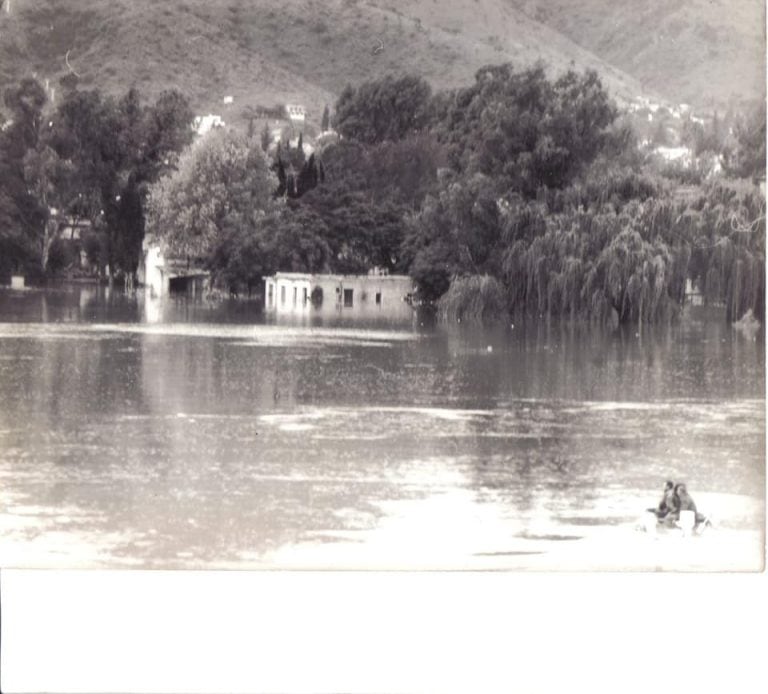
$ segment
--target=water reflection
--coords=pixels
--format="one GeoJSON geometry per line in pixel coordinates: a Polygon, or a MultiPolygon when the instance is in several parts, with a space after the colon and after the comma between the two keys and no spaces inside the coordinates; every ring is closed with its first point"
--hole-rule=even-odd
{"type": "Polygon", "coordinates": [[[700,506],[718,511],[727,548],[699,543],[684,558],[665,567],[754,568],[761,562],[764,519],[764,339],[748,340],[702,310],[691,311],[680,324],[655,329],[610,331],[553,322],[500,326],[491,330],[417,323],[324,325],[268,319],[254,303],[167,301],[150,308],[145,299],[95,288],[63,289],[0,293],[0,540],[5,566],[34,566],[458,568],[575,568],[658,565],[659,557],[627,541],[637,510],[655,501],[661,479],[685,479],[700,506]],[[613,546],[611,529],[636,553],[613,546]]]}

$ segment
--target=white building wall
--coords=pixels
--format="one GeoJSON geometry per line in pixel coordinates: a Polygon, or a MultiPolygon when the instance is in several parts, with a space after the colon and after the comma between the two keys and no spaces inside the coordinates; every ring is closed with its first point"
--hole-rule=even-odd
{"type": "Polygon", "coordinates": [[[265,306],[267,311],[273,311],[280,314],[311,313],[328,316],[337,315],[356,317],[408,318],[412,316],[412,309],[408,300],[415,290],[412,278],[401,275],[315,275],[300,273],[278,273],[273,277],[265,279],[265,306]],[[317,306],[312,304],[312,294],[318,289],[322,291],[322,302],[317,306]]]}
{"type": "MultiPolygon", "coordinates": [[[[274,307],[278,311],[286,313],[301,312],[308,311],[310,306],[310,298],[312,289],[310,276],[306,275],[302,275],[290,277],[281,277],[278,275],[275,282],[274,307]]],[[[269,300],[269,294],[266,299],[269,300]]]]}
{"type": "Polygon", "coordinates": [[[168,287],[168,279],[164,276],[165,260],[159,245],[151,244],[145,244],[144,250],[143,261],[140,265],[138,275],[139,282],[141,282],[149,292],[151,296],[159,297],[167,293],[168,287]]]}

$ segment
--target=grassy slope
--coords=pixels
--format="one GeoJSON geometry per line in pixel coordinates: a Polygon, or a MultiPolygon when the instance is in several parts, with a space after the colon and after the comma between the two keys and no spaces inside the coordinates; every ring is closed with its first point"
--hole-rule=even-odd
{"type": "Polygon", "coordinates": [[[640,80],[645,86],[662,92],[669,100],[706,106],[726,103],[732,96],[749,99],[762,98],[765,86],[765,9],[763,0],[507,0],[511,5],[544,22],[640,80]]]}
{"type": "Polygon", "coordinates": [[[511,60],[520,66],[542,59],[558,71],[571,66],[597,68],[615,94],[638,94],[639,84],[553,30],[524,16],[503,0],[465,0],[461,2],[392,0],[174,0],[12,0],[12,14],[0,13],[0,88],[33,71],[53,85],[67,72],[64,57],[70,51],[70,64],[83,78],[83,86],[97,86],[118,93],[133,83],[150,97],[171,86],[189,95],[197,112],[218,112],[231,122],[240,120],[243,106],[298,102],[308,106],[311,121],[318,122],[324,103],[331,103],[345,84],[394,72],[413,71],[423,75],[437,88],[468,83],[479,66],[511,60]],[[235,96],[234,106],[221,105],[225,94],[235,96]]]}

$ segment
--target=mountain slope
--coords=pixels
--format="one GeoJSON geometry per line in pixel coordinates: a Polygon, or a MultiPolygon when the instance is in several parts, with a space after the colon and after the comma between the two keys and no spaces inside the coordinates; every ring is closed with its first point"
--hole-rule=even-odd
{"type": "Polygon", "coordinates": [[[544,23],[641,81],[644,86],[659,91],[670,101],[691,103],[701,106],[720,106],[733,99],[763,99],[765,88],[765,5],[763,0],[508,0],[509,4],[528,16],[544,23]]]}
{"type": "Polygon", "coordinates": [[[344,85],[392,73],[413,72],[423,75],[436,89],[469,83],[480,66],[509,61],[522,66],[542,59],[557,73],[569,67],[597,69],[610,90],[622,97],[640,93],[640,84],[554,30],[534,20],[504,0],[473,0],[462,2],[390,0],[260,0],[256,2],[245,0],[77,0],[13,0],[10,14],[0,12],[0,89],[33,71],[53,86],[70,70],[77,72],[84,87],[97,86],[117,94],[133,83],[150,98],[169,86],[186,92],[198,112],[214,111],[230,122],[240,120],[243,107],[298,102],[308,106],[310,120],[318,122],[324,104],[333,102],[344,85]],[[233,106],[222,106],[225,94],[235,97],[233,106]]]}

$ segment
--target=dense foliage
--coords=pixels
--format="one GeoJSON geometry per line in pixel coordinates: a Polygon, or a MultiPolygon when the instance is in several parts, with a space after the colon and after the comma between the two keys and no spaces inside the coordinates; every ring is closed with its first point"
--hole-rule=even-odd
{"type": "Polygon", "coordinates": [[[208,256],[225,235],[234,231],[246,235],[268,208],[276,182],[266,158],[257,141],[228,130],[218,129],[196,143],[182,154],[175,171],[162,179],[151,188],[148,209],[148,231],[173,254],[200,258],[208,256]]]}
{"type": "Polygon", "coordinates": [[[4,102],[10,114],[10,125],[0,133],[0,218],[4,218],[6,231],[0,239],[3,262],[0,272],[23,271],[33,275],[48,273],[50,254],[65,228],[79,220],[88,220],[91,240],[96,234],[102,251],[97,254],[113,273],[135,274],[138,265],[144,231],[144,210],[147,186],[172,167],[179,151],[191,141],[191,111],[185,99],[176,92],[165,92],[153,105],[142,105],[138,91],[131,89],[120,99],[105,97],[97,90],[79,91],[75,80],[63,80],[64,95],[55,110],[48,102],[45,90],[34,79],[24,79],[18,87],[5,91],[4,102]]]}
{"type": "Polygon", "coordinates": [[[405,76],[398,78],[388,76],[384,78],[366,82],[357,87],[347,86],[342,92],[335,106],[334,126],[343,136],[367,144],[375,144],[390,140],[397,140],[421,129],[427,124],[431,91],[429,84],[422,78],[414,76],[405,76]]]}
{"type": "MultiPolygon", "coordinates": [[[[689,287],[697,288],[707,301],[725,305],[727,318],[735,321],[751,309],[761,319],[764,313],[765,201],[755,184],[765,155],[765,110],[760,108],[748,117],[728,116],[733,134],[716,117],[704,127],[689,119],[680,128],[697,159],[676,171],[646,155],[627,115],[620,117],[595,73],[568,72],[552,80],[541,66],[522,70],[503,65],[481,69],[469,87],[433,94],[425,81],[415,76],[388,77],[345,89],[333,108],[333,124],[340,135],[325,133],[310,146],[289,136],[274,146],[269,128],[243,135],[227,130],[214,131],[190,147],[189,111],[182,96],[168,92],[152,106],[142,106],[134,90],[116,100],[70,86],[54,115],[47,115],[44,90],[30,80],[5,95],[11,122],[0,135],[0,225],[1,273],[34,259],[41,271],[50,270],[63,217],[84,216],[94,223],[84,242],[89,255],[129,273],[134,273],[145,225],[171,254],[192,257],[211,269],[215,283],[251,293],[274,271],[365,273],[373,267],[412,275],[421,301],[436,305],[444,319],[485,321],[511,314],[641,324],[670,320],[679,314],[689,287]]],[[[326,109],[323,128],[332,117],[326,109]]]]}
{"type": "Polygon", "coordinates": [[[501,179],[510,188],[528,196],[534,196],[540,187],[561,188],[571,182],[581,170],[598,155],[607,142],[607,129],[616,116],[616,111],[595,72],[587,72],[583,76],[570,71],[554,81],[548,80],[542,66],[517,72],[509,64],[484,68],[477,73],[474,85],[444,96],[437,106],[437,131],[448,146],[451,166],[458,171],[483,174],[501,179]]]}

